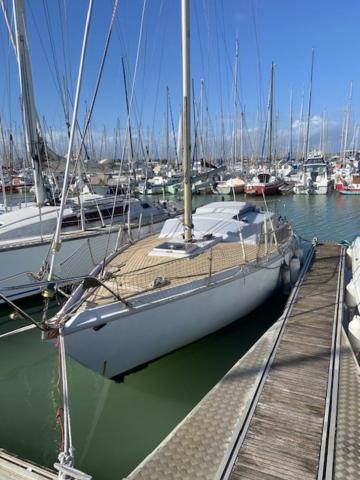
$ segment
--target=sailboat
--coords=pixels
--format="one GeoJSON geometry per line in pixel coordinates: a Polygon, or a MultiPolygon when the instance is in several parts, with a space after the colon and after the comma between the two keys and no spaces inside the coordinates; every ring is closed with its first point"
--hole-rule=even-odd
{"type": "Polygon", "coordinates": [[[305,195],[319,194],[323,195],[328,193],[332,187],[332,183],[328,165],[324,157],[323,152],[309,152],[309,145],[310,137],[309,135],[310,129],[312,95],[314,60],[314,50],[312,50],[311,70],[310,79],[310,84],[306,130],[304,160],[302,171],[299,172],[299,180],[294,187],[294,193],[305,195]]]}
{"type": "MultiPolygon", "coordinates": [[[[0,291],[12,300],[36,294],[42,290],[41,282],[45,280],[49,267],[49,258],[54,232],[58,222],[60,207],[54,202],[50,202],[45,188],[41,165],[51,161],[61,162],[61,158],[47,146],[43,138],[35,102],[23,0],[13,0],[13,8],[15,28],[15,39],[11,27],[8,32],[14,46],[19,73],[27,153],[33,167],[36,201],[33,205],[2,214],[0,224],[0,291]]],[[[129,195],[118,195],[80,194],[78,199],[68,199],[62,215],[62,238],[56,247],[59,250],[55,267],[55,275],[61,278],[88,274],[91,269],[104,258],[104,252],[110,252],[117,248],[120,237],[124,235],[124,228],[120,231],[125,221],[129,235],[133,225],[140,233],[154,229],[152,224],[161,224],[169,215],[168,210],[147,201],[142,201],[129,195]]],[[[9,18],[3,3],[4,17],[9,18]]]]}
{"type": "Polygon", "coordinates": [[[257,175],[252,178],[245,186],[245,191],[246,195],[258,196],[269,195],[274,195],[279,193],[279,189],[284,183],[284,181],[273,174],[270,170],[272,166],[273,154],[272,150],[273,138],[273,103],[274,81],[274,64],[272,61],[271,68],[269,96],[268,109],[268,126],[269,124],[268,133],[268,168],[259,169],[257,175]]]}
{"type": "Polygon", "coordinates": [[[151,235],[123,248],[93,270],[90,277],[79,286],[57,314],[46,322],[49,339],[54,338],[60,326],[68,355],[98,373],[111,378],[136,369],[161,356],[190,343],[240,318],[259,306],[279,286],[282,268],[287,266],[294,255],[297,243],[291,227],[287,221],[250,203],[234,201],[215,202],[199,207],[192,215],[190,172],[190,78],[189,55],[189,0],[181,0],[182,16],[183,130],[184,216],[166,220],[159,235],[151,235]]]}

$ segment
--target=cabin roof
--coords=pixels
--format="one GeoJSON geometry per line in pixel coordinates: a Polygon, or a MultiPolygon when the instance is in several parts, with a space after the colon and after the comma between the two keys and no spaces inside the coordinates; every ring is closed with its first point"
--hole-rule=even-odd
{"type": "MultiPolygon", "coordinates": [[[[263,223],[264,218],[272,216],[274,214],[261,212],[256,209],[255,205],[245,202],[214,202],[202,207],[197,208],[192,218],[193,226],[193,236],[198,239],[210,234],[216,237],[220,237],[224,240],[231,239],[234,235],[239,236],[240,229],[245,236],[254,234],[258,229],[259,224],[263,223]]],[[[181,238],[182,236],[184,227],[180,218],[166,220],[159,236],[161,238],[181,238]]]]}
{"type": "Polygon", "coordinates": [[[213,202],[197,208],[194,216],[197,215],[214,213],[219,214],[228,214],[230,219],[235,215],[242,215],[249,211],[255,211],[255,205],[248,202],[232,201],[221,202],[213,202]]]}

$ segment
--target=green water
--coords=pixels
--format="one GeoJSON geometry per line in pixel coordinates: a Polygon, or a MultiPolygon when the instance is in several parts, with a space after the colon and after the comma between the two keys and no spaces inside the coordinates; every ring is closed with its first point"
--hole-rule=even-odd
{"type": "MultiPolygon", "coordinates": [[[[124,384],[102,378],[73,361],[68,360],[70,398],[73,438],[76,449],[75,466],[101,480],[121,478],[131,471],[173,428],[250,347],[275,320],[281,313],[285,299],[278,293],[257,311],[224,329],[155,362],[143,370],[125,378],[124,384]]],[[[26,458],[50,467],[56,459],[60,440],[60,432],[56,423],[56,412],[59,405],[57,390],[57,351],[53,345],[41,341],[39,331],[32,331],[0,340],[0,419],[0,446],[26,458]]],[[[360,232],[360,197],[343,197],[335,194],[330,196],[301,196],[268,198],[268,206],[280,215],[286,215],[300,235],[309,239],[315,236],[324,240],[350,240],[360,232]]],[[[8,312],[4,307],[0,315],[0,331],[7,331],[21,325],[19,321],[9,320],[8,312]]],[[[39,310],[39,299],[33,299],[22,303],[33,315],[39,310]]],[[[209,201],[209,197],[198,197],[197,202],[209,201]]]]}

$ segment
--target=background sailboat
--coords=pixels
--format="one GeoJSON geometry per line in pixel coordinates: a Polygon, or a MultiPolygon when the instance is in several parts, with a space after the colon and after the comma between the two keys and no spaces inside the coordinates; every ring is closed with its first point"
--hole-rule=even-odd
{"type": "MultiPolygon", "coordinates": [[[[92,194],[79,195],[77,199],[71,199],[66,202],[67,190],[63,191],[63,207],[57,206],[51,192],[46,191],[42,170],[44,162],[48,160],[61,161],[60,157],[45,144],[36,110],[26,26],[24,0],[13,0],[13,7],[15,23],[15,36],[9,24],[9,34],[15,49],[22,95],[22,110],[25,128],[27,155],[32,160],[35,184],[36,204],[1,215],[0,230],[0,262],[2,266],[0,276],[0,290],[12,299],[20,298],[38,293],[43,287],[40,282],[46,279],[50,262],[50,250],[54,232],[58,223],[59,211],[63,208],[61,228],[63,232],[61,246],[58,238],[55,274],[59,277],[69,277],[86,274],[110,252],[114,251],[121,242],[120,224],[128,223],[129,234],[133,221],[141,234],[143,226],[163,221],[168,216],[168,211],[160,206],[154,206],[150,202],[132,197],[129,191],[124,195],[115,194],[107,196],[92,194]]],[[[2,2],[4,14],[8,18],[7,12],[2,2]]],[[[146,231],[153,227],[145,227],[146,231]]]]}

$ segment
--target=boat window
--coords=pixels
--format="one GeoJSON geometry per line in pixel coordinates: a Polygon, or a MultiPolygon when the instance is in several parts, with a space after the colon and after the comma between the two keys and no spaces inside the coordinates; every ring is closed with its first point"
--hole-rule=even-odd
{"type": "Polygon", "coordinates": [[[149,203],[143,202],[145,203],[141,203],[141,204],[144,209],[149,208],[151,208],[151,205],[147,204],[149,203]]]}
{"type": "Polygon", "coordinates": [[[167,250],[182,251],[186,250],[186,245],[182,243],[165,242],[161,244],[157,246],[156,245],[156,249],[167,250]]]}
{"type": "Polygon", "coordinates": [[[232,218],[233,220],[237,220],[240,221],[240,220],[245,223],[248,223],[249,221],[246,216],[241,217],[243,216],[242,215],[240,211],[239,214],[233,216],[232,218]]]}
{"type": "Polygon", "coordinates": [[[269,183],[270,179],[270,174],[266,173],[260,173],[259,175],[258,173],[258,178],[260,183],[269,183]]]}

